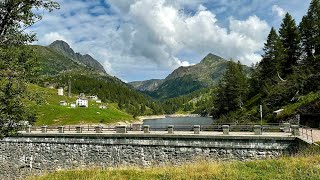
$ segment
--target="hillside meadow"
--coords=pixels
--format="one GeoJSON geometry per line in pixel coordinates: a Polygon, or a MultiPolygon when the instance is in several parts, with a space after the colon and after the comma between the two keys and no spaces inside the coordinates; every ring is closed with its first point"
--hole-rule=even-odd
{"type": "Polygon", "coordinates": [[[45,88],[30,84],[28,87],[29,91],[35,92],[43,98],[38,99],[39,103],[29,102],[31,107],[35,112],[37,116],[37,119],[35,123],[36,126],[45,125],[64,125],[87,124],[106,124],[115,123],[121,121],[127,121],[129,122],[133,120],[133,117],[127,113],[122,111],[117,108],[117,104],[113,103],[108,104],[104,103],[107,107],[106,109],[101,109],[98,107],[102,104],[97,103],[93,100],[89,100],[89,108],[78,107],[74,108],[70,108],[70,103],[75,103],[77,96],[73,94],[71,98],[65,95],[63,96],[58,96],[57,89],[53,89],[45,88]],[[68,106],[62,106],[58,103],[61,101],[66,101],[68,104],[68,106]]]}

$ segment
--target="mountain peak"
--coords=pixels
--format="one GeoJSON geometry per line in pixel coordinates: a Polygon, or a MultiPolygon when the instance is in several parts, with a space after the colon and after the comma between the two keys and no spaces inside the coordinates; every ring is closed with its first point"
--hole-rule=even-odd
{"type": "Polygon", "coordinates": [[[211,53],[210,53],[202,59],[200,63],[212,63],[226,61],[226,60],[221,57],[211,53]]]}
{"type": "Polygon", "coordinates": [[[49,46],[54,45],[64,45],[70,47],[68,43],[62,40],[56,40],[49,45],[49,46]]]}
{"type": "Polygon", "coordinates": [[[76,54],[74,51],[67,42],[61,40],[57,40],[55,41],[49,45],[49,47],[57,51],[79,63],[81,63],[85,65],[95,69],[101,72],[106,73],[105,69],[104,68],[99,62],[89,55],[88,54],[82,55],[79,53],[77,52],[76,54]]]}
{"type": "Polygon", "coordinates": [[[61,40],[57,40],[53,42],[48,46],[55,49],[61,52],[65,52],[67,54],[65,55],[70,54],[74,54],[74,51],[73,50],[67,42],[61,40]]]}

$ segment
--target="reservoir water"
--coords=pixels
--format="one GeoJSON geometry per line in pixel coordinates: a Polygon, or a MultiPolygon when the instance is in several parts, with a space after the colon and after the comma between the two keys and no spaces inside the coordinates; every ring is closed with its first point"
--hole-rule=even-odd
{"type": "Polygon", "coordinates": [[[147,119],[143,121],[143,125],[149,125],[151,129],[166,129],[168,125],[174,125],[176,129],[177,128],[184,128],[182,127],[188,128],[186,127],[190,128],[194,126],[192,125],[210,125],[213,123],[213,119],[208,117],[165,117],[167,118],[153,119],[147,119]]]}

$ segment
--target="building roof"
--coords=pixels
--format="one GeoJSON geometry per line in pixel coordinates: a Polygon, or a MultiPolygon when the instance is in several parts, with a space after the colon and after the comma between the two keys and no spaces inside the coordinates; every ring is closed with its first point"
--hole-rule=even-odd
{"type": "Polygon", "coordinates": [[[76,100],[80,100],[78,99],[83,100],[88,100],[88,99],[84,97],[80,97],[76,100]]]}
{"type": "Polygon", "coordinates": [[[279,113],[283,111],[285,109],[281,109],[274,111],[274,113],[279,113]]]}

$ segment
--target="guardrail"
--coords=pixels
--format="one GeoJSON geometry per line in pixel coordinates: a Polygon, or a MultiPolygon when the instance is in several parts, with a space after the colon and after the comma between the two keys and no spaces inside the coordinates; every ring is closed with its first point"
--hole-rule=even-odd
{"type": "MultiPolygon", "coordinates": [[[[237,132],[248,132],[253,131],[254,126],[258,124],[233,124],[229,123],[224,124],[220,123],[214,123],[216,124],[206,125],[201,125],[200,123],[201,129],[201,131],[220,131],[224,130],[222,128],[223,125],[229,125],[229,127],[230,131],[237,132]]],[[[263,124],[261,127],[263,132],[280,132],[284,130],[285,125],[280,123],[271,123],[267,124],[263,124]]],[[[192,124],[185,124],[181,125],[174,125],[176,131],[192,131],[194,125],[192,124]]],[[[150,126],[150,130],[155,131],[166,131],[167,129],[168,124],[166,123],[157,123],[157,126],[150,126]]]]}
{"type": "Polygon", "coordinates": [[[258,125],[256,124],[219,124],[215,124],[207,125],[194,125],[190,124],[170,125],[154,127],[146,125],[139,124],[135,124],[116,126],[79,125],[55,126],[43,126],[39,127],[31,126],[26,127],[25,131],[28,133],[34,132],[47,133],[84,133],[99,133],[106,132],[125,133],[128,131],[143,131],[144,133],[148,133],[151,131],[166,131],[170,132],[177,131],[194,131],[197,135],[201,131],[203,132],[208,131],[223,132],[223,134],[229,134],[229,132],[254,132],[257,136],[265,132],[282,132],[291,133],[295,136],[302,136],[308,140],[313,141],[312,129],[305,126],[291,125],[291,127],[289,123],[278,123],[258,125]]]}
{"type": "Polygon", "coordinates": [[[309,140],[313,143],[314,142],[313,137],[313,135],[312,128],[306,126],[300,125],[299,129],[300,135],[301,136],[304,138],[307,138],[305,139],[309,140]]]}

